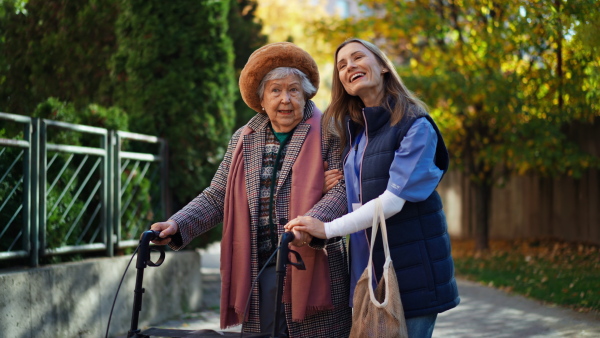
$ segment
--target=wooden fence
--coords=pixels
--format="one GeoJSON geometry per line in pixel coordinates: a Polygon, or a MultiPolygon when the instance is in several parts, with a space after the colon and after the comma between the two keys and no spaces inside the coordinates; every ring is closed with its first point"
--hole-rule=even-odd
{"type": "MultiPolygon", "coordinates": [[[[491,207],[490,239],[537,239],[550,238],[571,241],[600,244],[600,170],[590,168],[579,180],[568,177],[544,178],[533,175],[523,176],[513,175],[503,187],[493,187],[491,207]]],[[[473,206],[474,194],[469,187],[467,178],[459,171],[449,171],[438,189],[444,202],[448,220],[450,234],[455,238],[467,239],[474,237],[474,228],[475,214],[473,206]]],[[[587,151],[600,158],[600,117],[593,126],[571,125],[567,134],[587,151]]]]}

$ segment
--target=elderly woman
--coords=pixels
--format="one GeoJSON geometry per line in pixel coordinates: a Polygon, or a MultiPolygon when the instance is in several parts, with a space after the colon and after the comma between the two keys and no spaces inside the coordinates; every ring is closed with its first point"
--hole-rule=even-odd
{"type": "Polygon", "coordinates": [[[347,337],[351,326],[351,309],[349,305],[349,277],[344,237],[338,237],[327,240],[296,238],[292,249],[300,253],[307,270],[288,269],[283,296],[282,317],[286,322],[274,323],[276,285],[275,260],[268,259],[276,250],[279,238],[288,220],[299,215],[308,215],[327,223],[347,212],[345,189],[341,181],[324,193],[324,161],[332,169],[340,169],[340,141],[321,132],[321,113],[310,100],[316,93],[320,81],[317,65],[310,55],[291,43],[273,43],[256,50],[250,57],[240,76],[239,84],[242,96],[247,105],[258,112],[245,126],[236,131],[231,139],[225,156],[209,187],[167,221],[153,224],[151,230],[161,230],[161,239],[155,244],[168,244],[175,250],[181,249],[195,237],[223,222],[223,235],[221,245],[221,328],[227,328],[243,322],[243,332],[271,332],[273,325],[278,325],[292,337],[347,337]],[[251,289],[252,283],[264,267],[258,281],[258,288],[251,289]],[[249,312],[245,313],[247,298],[251,297],[249,312]]]}

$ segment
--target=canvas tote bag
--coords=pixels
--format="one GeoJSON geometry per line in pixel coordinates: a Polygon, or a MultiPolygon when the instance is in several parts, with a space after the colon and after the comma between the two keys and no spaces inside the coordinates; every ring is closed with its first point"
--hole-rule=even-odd
{"type": "Polygon", "coordinates": [[[375,209],[372,228],[369,262],[367,267],[359,279],[355,288],[353,302],[353,322],[349,338],[363,338],[367,337],[378,338],[403,338],[408,337],[404,313],[400,297],[400,293],[396,275],[390,255],[385,219],[383,212],[381,200],[377,198],[375,204],[375,209]],[[372,283],[373,275],[373,248],[378,228],[379,222],[381,223],[381,230],[386,260],[383,269],[382,277],[374,292],[372,283]]]}

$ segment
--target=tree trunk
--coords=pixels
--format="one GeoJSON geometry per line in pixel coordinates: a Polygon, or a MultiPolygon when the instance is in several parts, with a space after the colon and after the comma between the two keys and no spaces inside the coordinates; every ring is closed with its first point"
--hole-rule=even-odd
{"type": "Polygon", "coordinates": [[[557,35],[556,62],[556,75],[558,79],[558,101],[559,113],[561,112],[564,104],[563,91],[563,71],[562,67],[563,59],[562,43],[563,37],[562,31],[563,29],[562,25],[561,10],[561,0],[555,0],[555,7],[557,14],[557,35]]]}
{"type": "Polygon", "coordinates": [[[488,180],[483,180],[483,182],[475,183],[473,184],[474,188],[475,202],[474,200],[475,216],[475,225],[474,229],[475,241],[475,251],[485,251],[489,250],[489,222],[490,216],[491,194],[492,187],[488,180]]]}

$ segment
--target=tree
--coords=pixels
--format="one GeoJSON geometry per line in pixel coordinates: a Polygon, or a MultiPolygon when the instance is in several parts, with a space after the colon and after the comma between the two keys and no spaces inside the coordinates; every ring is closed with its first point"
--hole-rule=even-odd
{"type": "Polygon", "coordinates": [[[227,34],[227,14],[229,10],[229,1],[204,1],[188,0],[175,2],[154,0],[148,1],[132,0],[123,2],[116,29],[119,45],[117,53],[113,56],[111,69],[115,85],[115,102],[129,114],[132,131],[164,137],[169,141],[170,185],[174,192],[175,208],[181,207],[208,185],[223,154],[234,123],[234,80],[232,43],[227,34]]]}
{"type": "MultiPolygon", "coordinates": [[[[261,33],[262,27],[262,21],[256,17],[257,2],[253,0],[231,0],[231,7],[229,11],[228,19],[229,27],[228,34],[232,40],[235,53],[235,59],[234,64],[236,80],[239,80],[239,76],[249,57],[254,51],[267,43],[267,36],[261,33]]],[[[235,104],[236,118],[235,127],[238,128],[245,124],[256,112],[248,107],[244,102],[236,85],[236,94],[235,104]]]]}
{"type": "Polygon", "coordinates": [[[116,48],[114,24],[118,14],[117,0],[100,1],[96,0],[68,1],[64,0],[30,0],[1,2],[0,31],[0,107],[5,111],[16,114],[31,115],[38,104],[51,96],[72,102],[80,109],[93,102],[110,106],[110,98],[102,91],[108,83],[109,76],[107,61],[116,48]]]}
{"type": "Polygon", "coordinates": [[[466,174],[474,193],[476,248],[482,251],[488,249],[488,229],[492,186],[501,182],[510,174],[537,173],[541,175],[567,175],[577,177],[587,168],[600,166],[600,160],[583,150],[565,134],[563,126],[571,122],[592,123],[600,116],[598,101],[599,60],[597,38],[590,32],[597,31],[600,3],[589,0],[569,1],[553,0],[492,2],[487,0],[464,1],[413,1],[371,0],[362,2],[365,16],[333,22],[321,22],[322,31],[333,42],[339,43],[349,36],[357,36],[375,42],[396,62],[400,74],[410,88],[418,93],[430,104],[431,112],[442,128],[455,166],[466,174]]]}
{"type": "Polygon", "coordinates": [[[326,10],[327,0],[316,0],[307,2],[280,0],[258,0],[259,4],[256,15],[264,22],[262,32],[268,36],[270,42],[278,42],[287,41],[292,42],[308,52],[315,59],[320,71],[320,86],[316,96],[312,99],[322,111],[326,108],[330,99],[331,77],[333,70],[332,65],[333,45],[317,33],[317,28],[314,24],[314,20],[324,20],[331,16],[326,10]]]}

